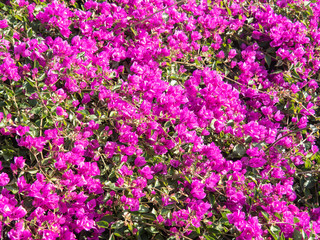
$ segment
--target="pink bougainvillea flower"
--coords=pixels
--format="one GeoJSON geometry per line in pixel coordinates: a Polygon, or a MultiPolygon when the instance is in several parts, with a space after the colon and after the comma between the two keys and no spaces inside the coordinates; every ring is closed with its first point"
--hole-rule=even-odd
{"type": "Polygon", "coordinates": [[[10,179],[7,173],[1,173],[0,176],[0,186],[6,186],[10,181],[10,179]]]}
{"type": "Polygon", "coordinates": [[[0,28],[7,28],[8,26],[7,20],[5,19],[1,20],[0,21],[0,28]]]}

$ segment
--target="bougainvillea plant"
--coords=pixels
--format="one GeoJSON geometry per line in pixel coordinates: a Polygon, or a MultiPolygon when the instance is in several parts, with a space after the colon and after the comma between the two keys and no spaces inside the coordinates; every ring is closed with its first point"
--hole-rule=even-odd
{"type": "Polygon", "coordinates": [[[208,239],[280,239],[319,239],[320,233],[319,179],[320,173],[320,157],[317,141],[319,131],[320,27],[320,2],[316,0],[274,0],[270,1],[218,0],[113,0],[106,1],[19,0],[10,0],[0,2],[0,239],[111,239],[208,239]]]}

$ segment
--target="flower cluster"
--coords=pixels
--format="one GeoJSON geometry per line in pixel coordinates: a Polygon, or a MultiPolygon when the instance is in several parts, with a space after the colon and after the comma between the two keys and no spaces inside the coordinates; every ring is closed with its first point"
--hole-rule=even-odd
{"type": "Polygon", "coordinates": [[[320,3],[316,1],[277,1],[269,5],[266,1],[195,1],[156,0],[152,1],[125,0],[105,1],[74,1],[52,0],[44,1],[12,0],[0,5],[0,134],[0,231],[3,238],[16,239],[123,239],[225,239],[233,236],[237,239],[320,239],[319,176],[320,153],[317,144],[320,99],[318,95],[320,29],[319,24],[320,3]]]}

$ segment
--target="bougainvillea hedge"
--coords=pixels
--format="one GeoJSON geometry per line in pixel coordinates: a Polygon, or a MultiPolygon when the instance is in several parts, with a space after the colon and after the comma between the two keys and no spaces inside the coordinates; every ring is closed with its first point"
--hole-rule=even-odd
{"type": "Polygon", "coordinates": [[[270,1],[218,0],[137,0],[75,1],[13,0],[0,2],[0,219],[1,239],[164,239],[282,239],[319,239],[320,233],[319,181],[320,169],[320,156],[317,145],[320,100],[318,85],[320,77],[320,5],[319,1],[289,0],[270,1]]]}

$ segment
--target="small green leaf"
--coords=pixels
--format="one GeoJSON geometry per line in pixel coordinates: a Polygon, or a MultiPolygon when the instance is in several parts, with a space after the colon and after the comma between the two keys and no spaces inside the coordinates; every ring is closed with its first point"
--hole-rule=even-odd
{"type": "Polygon", "coordinates": [[[278,213],[274,213],[274,214],[277,218],[281,220],[282,218],[280,214],[278,213]]]}
{"type": "Polygon", "coordinates": [[[251,136],[247,136],[246,138],[245,136],[245,143],[251,143],[252,141],[252,137],[251,136]]]}
{"type": "Polygon", "coordinates": [[[229,126],[233,127],[234,125],[234,120],[230,120],[227,122],[227,126],[229,126]]]}
{"type": "Polygon", "coordinates": [[[263,31],[264,30],[263,26],[259,23],[258,22],[259,28],[259,29],[263,31]]]}
{"type": "Polygon", "coordinates": [[[31,28],[27,31],[27,34],[28,38],[34,37],[33,36],[33,32],[31,28]]]}
{"type": "Polygon", "coordinates": [[[15,185],[6,185],[5,188],[10,191],[14,194],[18,193],[19,192],[19,188],[15,185]]]}
{"type": "Polygon", "coordinates": [[[269,68],[270,68],[271,64],[271,57],[269,55],[265,55],[265,60],[269,68]]]}
{"type": "Polygon", "coordinates": [[[82,114],[84,116],[90,115],[90,113],[86,110],[80,110],[75,112],[82,114]]]}
{"type": "Polygon", "coordinates": [[[39,63],[36,59],[34,62],[34,68],[39,68],[39,63]]]}
{"type": "Polygon", "coordinates": [[[187,180],[189,184],[191,184],[191,180],[185,175],[185,179],[187,180]]]}
{"type": "Polygon", "coordinates": [[[97,225],[101,228],[108,228],[109,227],[109,223],[105,221],[99,221],[101,222],[97,222],[97,225]]]}
{"type": "Polygon", "coordinates": [[[302,234],[302,238],[304,239],[308,239],[308,236],[304,230],[303,229],[301,230],[302,234]]]}
{"type": "Polygon", "coordinates": [[[85,54],[85,52],[81,52],[79,53],[78,53],[76,58],[78,59],[84,56],[85,54]]]}
{"type": "Polygon", "coordinates": [[[242,144],[237,144],[234,148],[231,155],[233,155],[230,157],[243,157],[246,153],[246,149],[244,145],[242,144]]]}
{"type": "Polygon", "coordinates": [[[118,237],[123,238],[123,237],[120,233],[116,232],[115,231],[114,236],[118,237]]]}
{"type": "Polygon", "coordinates": [[[277,70],[273,72],[269,75],[271,75],[278,74],[284,71],[280,70],[277,70]]]}
{"type": "Polygon", "coordinates": [[[214,124],[216,120],[217,122],[217,119],[213,119],[210,124],[210,128],[214,130],[215,130],[214,124]]]}
{"type": "Polygon", "coordinates": [[[150,210],[150,208],[140,205],[139,209],[139,213],[148,213],[150,210]]]}
{"type": "Polygon", "coordinates": [[[165,128],[167,128],[171,126],[171,124],[172,126],[171,121],[167,121],[164,125],[165,128]]]}
{"type": "Polygon", "coordinates": [[[307,160],[306,158],[305,164],[305,168],[309,169],[310,167],[311,169],[312,164],[309,158],[307,160]]]}
{"type": "Polygon", "coordinates": [[[109,240],[115,240],[114,233],[112,233],[109,238],[109,240]]]}
{"type": "Polygon", "coordinates": [[[277,226],[271,226],[270,228],[271,232],[275,233],[279,233],[280,232],[280,228],[277,226]]]}
{"type": "Polygon", "coordinates": [[[32,174],[35,174],[39,172],[39,170],[37,169],[32,169],[25,171],[28,172],[32,174]]]}
{"type": "Polygon", "coordinates": [[[247,18],[247,20],[248,24],[252,23],[254,19],[252,16],[251,18],[247,18]]]}
{"type": "Polygon", "coordinates": [[[227,6],[226,9],[229,15],[232,16],[232,12],[231,11],[227,6]]]}
{"type": "Polygon", "coordinates": [[[216,240],[216,238],[215,237],[207,236],[209,235],[204,235],[204,237],[208,240],[216,240]]]}
{"type": "Polygon", "coordinates": [[[156,227],[152,226],[150,227],[144,229],[152,234],[156,234],[159,233],[159,232],[156,227]]]}
{"type": "Polygon", "coordinates": [[[44,72],[38,79],[37,77],[38,81],[41,81],[45,79],[46,75],[44,72]]]}
{"type": "Polygon", "coordinates": [[[215,197],[214,194],[210,193],[209,194],[209,201],[211,205],[214,205],[216,200],[215,201],[215,197]]]}
{"type": "Polygon", "coordinates": [[[117,116],[117,112],[115,111],[111,111],[109,115],[109,117],[117,116]]]}
{"type": "Polygon", "coordinates": [[[141,216],[142,216],[146,219],[154,221],[155,219],[156,221],[156,215],[152,213],[142,213],[141,216]]]}
{"type": "Polygon", "coordinates": [[[300,76],[297,72],[295,68],[292,73],[292,76],[296,77],[294,78],[300,79],[300,76]]]}
{"type": "Polygon", "coordinates": [[[301,232],[297,229],[295,229],[294,232],[293,239],[296,240],[302,240],[303,239],[302,236],[301,232]]]}
{"type": "Polygon", "coordinates": [[[269,214],[267,212],[263,211],[261,212],[265,219],[268,220],[269,220],[269,214]]]}

